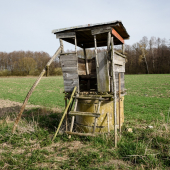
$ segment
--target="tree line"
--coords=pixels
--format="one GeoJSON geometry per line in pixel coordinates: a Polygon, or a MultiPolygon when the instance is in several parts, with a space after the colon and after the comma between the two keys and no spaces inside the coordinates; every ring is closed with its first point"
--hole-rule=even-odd
{"type": "MultiPolygon", "coordinates": [[[[132,45],[125,45],[125,55],[127,56],[126,61],[126,74],[155,74],[170,73],[170,44],[169,40],[152,37],[149,40],[147,37],[143,37],[140,41],[132,45]]],[[[0,76],[18,76],[35,75],[39,75],[46,64],[50,60],[50,55],[45,52],[17,51],[9,53],[4,52],[0,52],[0,76]]],[[[49,71],[49,75],[61,75],[62,73],[58,57],[50,66],[49,71]]],[[[94,49],[87,49],[86,52],[88,59],[96,55],[94,49]]],[[[78,56],[83,58],[83,50],[78,50],[78,56]]],[[[122,52],[122,48],[120,46],[116,48],[117,51],[122,52]]],[[[107,50],[103,48],[98,50],[99,51],[107,50]]],[[[69,52],[69,50],[66,51],[69,52]]]]}
{"type": "MultiPolygon", "coordinates": [[[[39,75],[49,60],[50,59],[50,55],[48,53],[44,52],[19,51],[13,51],[15,52],[8,53],[4,52],[0,52],[0,76],[20,76],[35,75],[39,75]]],[[[50,75],[62,75],[59,62],[57,60],[53,62],[50,67],[49,72],[50,75]]]]}
{"type": "Polygon", "coordinates": [[[157,74],[170,73],[170,41],[166,40],[167,39],[162,39],[154,37],[151,37],[149,40],[147,37],[143,37],[139,42],[132,45],[126,45],[125,48],[125,55],[127,56],[126,69],[126,73],[129,74],[143,74],[147,73],[152,74],[157,74]]]}

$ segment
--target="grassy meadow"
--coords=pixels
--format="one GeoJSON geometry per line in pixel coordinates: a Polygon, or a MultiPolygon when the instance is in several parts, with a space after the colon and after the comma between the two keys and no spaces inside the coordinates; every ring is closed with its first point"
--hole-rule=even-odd
{"type": "MultiPolygon", "coordinates": [[[[1,117],[0,130],[0,169],[85,169],[94,170],[103,169],[107,170],[118,169],[170,169],[170,119],[167,114],[170,113],[170,74],[159,75],[125,75],[125,87],[127,90],[127,94],[125,97],[125,121],[122,130],[121,139],[119,136],[118,147],[114,149],[114,133],[100,135],[95,137],[82,137],[74,136],[70,139],[64,134],[59,134],[52,143],[51,140],[58,125],[64,109],[64,90],[62,77],[44,77],[34,91],[29,101],[30,104],[43,106],[40,108],[36,108],[25,111],[19,126],[15,134],[10,133],[17,113],[9,113],[1,117]],[[48,108],[58,108],[62,110],[56,113],[48,108]],[[127,131],[128,128],[132,128],[132,133],[127,131]],[[153,126],[153,128],[148,128],[148,126],[153,126]]],[[[15,101],[22,103],[28,91],[36,79],[35,77],[11,77],[7,78],[0,78],[0,99],[15,101]]]]}

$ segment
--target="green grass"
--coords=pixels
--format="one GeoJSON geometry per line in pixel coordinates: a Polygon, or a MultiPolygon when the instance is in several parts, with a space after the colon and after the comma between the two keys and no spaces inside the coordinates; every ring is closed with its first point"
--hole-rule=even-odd
{"type": "MultiPolygon", "coordinates": [[[[38,85],[32,94],[32,95],[29,100],[30,105],[31,104],[44,106],[53,107],[60,107],[60,108],[64,107],[64,96],[63,92],[64,90],[63,83],[63,79],[60,75],[55,77],[43,77],[38,85]]],[[[3,99],[8,99],[12,101],[23,102],[28,92],[37,78],[38,77],[11,77],[7,78],[0,78],[0,98],[3,99]]]]}
{"type": "MultiPolygon", "coordinates": [[[[125,121],[122,130],[121,139],[119,136],[118,147],[114,149],[114,133],[107,134],[95,137],[85,137],[73,136],[70,140],[66,134],[59,134],[53,142],[50,142],[54,134],[55,130],[59,123],[62,113],[55,113],[52,111],[44,108],[40,109],[33,109],[25,111],[19,126],[15,134],[11,133],[13,122],[8,122],[9,118],[13,120],[16,114],[12,113],[1,118],[0,129],[0,168],[9,169],[85,169],[94,170],[103,169],[107,170],[118,169],[170,169],[170,118],[167,124],[167,116],[170,109],[170,75],[126,75],[125,78],[127,93],[125,97],[125,121]],[[133,133],[126,131],[129,127],[133,129],[133,133]],[[152,125],[153,129],[146,128],[148,125],[152,125]]],[[[63,89],[63,82],[62,77],[50,77],[48,78],[43,78],[30,99],[30,104],[40,105],[50,107],[58,107],[64,110],[63,89]]],[[[36,78],[0,78],[0,98],[21,102],[23,101],[27,92],[32,85],[36,78]]]]}

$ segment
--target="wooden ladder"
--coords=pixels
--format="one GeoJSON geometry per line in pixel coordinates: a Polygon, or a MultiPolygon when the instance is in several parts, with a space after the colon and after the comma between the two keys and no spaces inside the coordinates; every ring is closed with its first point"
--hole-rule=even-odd
{"type": "Polygon", "coordinates": [[[100,112],[100,109],[101,101],[106,100],[100,96],[101,97],[79,97],[79,94],[78,94],[73,98],[75,98],[75,102],[74,111],[70,111],[69,114],[71,117],[72,115],[71,128],[70,126],[70,131],[66,131],[67,134],[69,134],[69,138],[71,138],[71,135],[89,136],[95,136],[95,131],[97,123],[97,119],[100,115],[99,110],[100,112]],[[74,124],[75,118],[75,116],[84,116],[95,117],[94,122],[93,132],[91,133],[84,133],[72,132],[74,124]],[[77,109],[78,99],[89,100],[98,100],[97,112],[95,113],[90,112],[86,112],[76,111],[77,109]]]}

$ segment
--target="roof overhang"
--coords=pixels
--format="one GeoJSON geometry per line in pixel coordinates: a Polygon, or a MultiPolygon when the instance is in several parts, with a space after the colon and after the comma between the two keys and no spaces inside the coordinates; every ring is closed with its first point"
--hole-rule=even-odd
{"type": "MultiPolygon", "coordinates": [[[[56,29],[51,32],[57,35],[64,34],[75,33],[77,40],[77,46],[84,48],[93,48],[94,46],[94,35],[92,35],[93,30],[97,29],[101,29],[110,28],[110,30],[112,34],[114,37],[114,44],[117,45],[122,44],[124,43],[124,39],[129,39],[130,36],[129,35],[126,30],[121,21],[113,21],[111,22],[94,24],[90,24],[72,27],[67,28],[57,29],[56,29]]],[[[107,31],[99,34],[96,33],[97,45],[97,47],[100,47],[107,46],[107,35],[108,35],[107,31]]],[[[69,37],[65,38],[61,38],[64,40],[69,43],[74,44],[75,43],[73,38],[72,37],[69,37]]]]}

